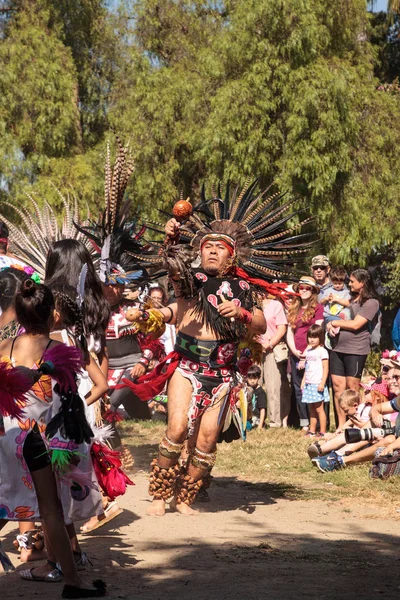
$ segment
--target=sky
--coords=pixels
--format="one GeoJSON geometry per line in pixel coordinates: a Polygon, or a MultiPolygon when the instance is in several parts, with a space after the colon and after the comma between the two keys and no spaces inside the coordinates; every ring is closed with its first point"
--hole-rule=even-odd
{"type": "Polygon", "coordinates": [[[381,11],[385,11],[387,6],[387,0],[375,0],[374,5],[374,11],[378,12],[381,11]]]}

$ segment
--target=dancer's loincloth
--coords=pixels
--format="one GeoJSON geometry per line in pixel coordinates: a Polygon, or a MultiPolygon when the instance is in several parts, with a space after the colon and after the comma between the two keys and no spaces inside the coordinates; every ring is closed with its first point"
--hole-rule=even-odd
{"type": "Polygon", "coordinates": [[[176,337],[175,351],[179,353],[180,359],[177,370],[180,374],[191,382],[192,388],[191,402],[188,411],[188,436],[192,435],[196,425],[196,421],[205,413],[213,410],[218,411],[218,422],[220,422],[224,414],[227,404],[230,400],[231,393],[236,383],[234,367],[236,360],[237,346],[234,342],[222,340],[203,341],[181,333],[176,337]]]}
{"type": "Polygon", "coordinates": [[[222,417],[226,406],[229,399],[230,393],[234,385],[234,374],[232,370],[227,368],[219,369],[212,369],[206,364],[190,361],[184,358],[180,360],[177,370],[180,374],[191,382],[192,388],[192,393],[190,405],[188,411],[188,436],[192,435],[196,425],[196,421],[206,412],[218,410],[218,422],[222,417]]]}
{"type": "Polygon", "coordinates": [[[218,410],[217,423],[221,424],[226,413],[227,403],[231,414],[237,416],[238,429],[242,429],[236,405],[237,393],[241,386],[238,380],[238,374],[235,368],[237,353],[237,343],[229,340],[218,340],[204,341],[180,332],[177,336],[174,351],[151,372],[141,377],[135,383],[123,378],[123,385],[130,387],[139,398],[146,400],[153,398],[162,391],[165,385],[171,378],[176,370],[192,383],[192,395],[188,413],[188,436],[192,434],[195,428],[196,422],[206,411],[218,410]]]}

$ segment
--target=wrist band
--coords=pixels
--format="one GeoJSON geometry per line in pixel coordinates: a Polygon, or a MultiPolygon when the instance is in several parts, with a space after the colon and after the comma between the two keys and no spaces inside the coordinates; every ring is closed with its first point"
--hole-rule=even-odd
{"type": "Polygon", "coordinates": [[[144,349],[142,352],[142,358],[144,358],[149,361],[154,357],[153,352],[149,349],[144,349]]]}
{"type": "Polygon", "coordinates": [[[139,364],[143,365],[146,369],[148,366],[150,361],[146,358],[145,357],[141,357],[140,361],[139,359],[139,364]]]}
{"type": "Polygon", "coordinates": [[[164,321],[164,322],[168,324],[169,323],[170,323],[174,315],[173,312],[173,310],[168,306],[164,308],[168,309],[170,311],[170,315],[169,318],[164,321]]]}
{"type": "Polygon", "coordinates": [[[248,325],[252,322],[253,316],[251,312],[243,308],[240,308],[240,313],[241,311],[240,317],[239,315],[238,320],[242,322],[247,325],[248,325]]]}

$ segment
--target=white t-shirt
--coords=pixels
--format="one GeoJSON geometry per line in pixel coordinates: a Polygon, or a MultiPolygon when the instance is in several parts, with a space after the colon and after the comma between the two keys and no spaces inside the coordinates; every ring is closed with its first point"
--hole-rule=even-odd
{"type": "Polygon", "coordinates": [[[322,379],[323,373],[322,361],[329,358],[328,351],[324,347],[320,346],[315,349],[308,349],[306,352],[305,377],[305,384],[314,384],[319,385],[322,379]]]}

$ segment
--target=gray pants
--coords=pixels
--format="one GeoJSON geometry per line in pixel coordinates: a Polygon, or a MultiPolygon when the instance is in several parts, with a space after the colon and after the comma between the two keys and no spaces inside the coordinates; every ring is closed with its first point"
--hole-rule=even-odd
{"type": "Polygon", "coordinates": [[[263,380],[267,395],[267,414],[270,426],[275,427],[281,427],[283,419],[288,417],[290,411],[291,397],[291,391],[287,376],[287,361],[276,362],[273,351],[263,354],[263,362],[262,366],[263,374],[263,380]]]}

